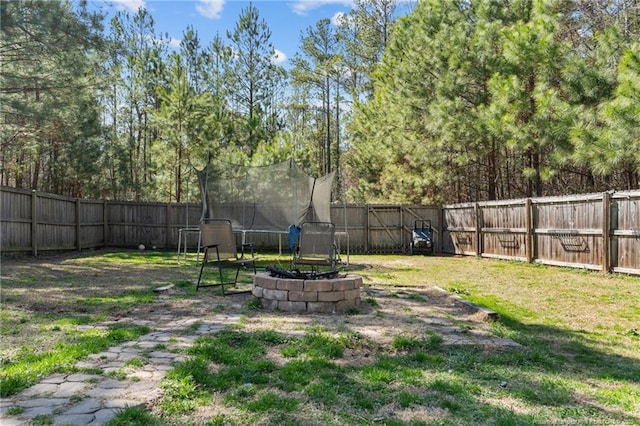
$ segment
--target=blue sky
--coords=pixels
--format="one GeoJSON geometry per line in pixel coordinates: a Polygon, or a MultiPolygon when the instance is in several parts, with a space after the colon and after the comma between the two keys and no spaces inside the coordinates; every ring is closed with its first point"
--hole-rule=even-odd
{"type": "MultiPolygon", "coordinates": [[[[168,33],[173,45],[177,45],[182,37],[183,32],[190,24],[196,29],[203,45],[208,44],[218,32],[226,42],[226,30],[233,30],[241,11],[249,5],[249,1],[229,0],[94,0],[89,3],[108,12],[119,10],[127,10],[134,14],[141,7],[145,7],[153,16],[158,33],[168,33]]],[[[272,33],[271,40],[277,55],[276,62],[285,66],[299,49],[301,32],[314,25],[319,19],[328,18],[334,20],[339,14],[348,12],[352,5],[352,0],[254,0],[253,5],[259,10],[261,18],[265,20],[272,33]]]]}

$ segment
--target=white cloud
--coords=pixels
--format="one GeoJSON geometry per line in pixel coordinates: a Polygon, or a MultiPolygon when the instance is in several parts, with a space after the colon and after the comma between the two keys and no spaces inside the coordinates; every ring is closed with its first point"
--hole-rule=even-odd
{"type": "Polygon", "coordinates": [[[173,37],[170,37],[169,43],[168,43],[170,47],[175,48],[179,48],[180,46],[181,40],[173,37]]]}
{"type": "Polygon", "coordinates": [[[305,15],[309,11],[323,6],[328,4],[341,5],[346,6],[351,8],[353,5],[353,0],[296,0],[293,4],[293,10],[296,14],[301,15],[305,15]]]}
{"type": "Polygon", "coordinates": [[[198,0],[196,7],[197,12],[203,16],[210,19],[219,19],[224,6],[225,0],[198,0]]]}
{"type": "Polygon", "coordinates": [[[132,12],[137,12],[141,8],[146,8],[144,0],[112,0],[114,5],[117,9],[121,10],[125,9],[132,12]]]}
{"type": "Polygon", "coordinates": [[[274,53],[270,61],[274,64],[280,64],[284,62],[288,59],[285,53],[277,49],[274,49],[274,53]]]}

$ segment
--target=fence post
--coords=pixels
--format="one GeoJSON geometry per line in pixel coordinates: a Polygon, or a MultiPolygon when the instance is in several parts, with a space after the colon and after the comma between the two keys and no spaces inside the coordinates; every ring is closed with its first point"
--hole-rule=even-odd
{"type": "Polygon", "coordinates": [[[525,248],[526,260],[529,264],[533,262],[534,245],[533,232],[533,207],[532,203],[531,198],[526,198],[525,203],[525,233],[526,231],[525,240],[525,248]]]}
{"type": "Polygon", "coordinates": [[[32,255],[37,257],[38,247],[38,232],[37,225],[38,227],[37,215],[38,211],[37,206],[37,198],[38,198],[36,190],[32,190],[31,205],[31,245],[32,255]]]}
{"type": "Polygon", "coordinates": [[[474,207],[476,222],[475,236],[476,238],[476,255],[481,256],[483,251],[482,248],[482,213],[478,202],[474,203],[474,207]]]}
{"type": "MultiPolygon", "coordinates": [[[[171,224],[172,220],[171,213],[172,209],[171,208],[171,204],[167,202],[166,207],[166,227],[165,248],[168,249],[171,245],[171,240],[170,236],[171,232],[171,224]]],[[[188,204],[187,202],[187,215],[188,213],[188,204]]]]}
{"type": "Polygon", "coordinates": [[[602,200],[602,235],[603,239],[602,262],[602,269],[604,273],[609,273],[611,266],[611,240],[610,236],[611,232],[611,211],[610,196],[609,192],[604,192],[602,200]]]}
{"type": "Polygon", "coordinates": [[[76,240],[76,247],[78,251],[81,251],[81,208],[80,199],[76,197],[75,208],[75,218],[76,240]]]}
{"type": "Polygon", "coordinates": [[[107,247],[108,243],[108,202],[105,198],[105,200],[103,200],[103,247],[107,247]]]}
{"type": "MultiPolygon", "coordinates": [[[[437,230],[437,238],[438,236],[437,244],[437,248],[438,248],[437,252],[442,253],[444,248],[444,237],[443,233],[444,213],[444,209],[442,205],[439,205],[438,210],[439,208],[439,214],[437,230]]],[[[434,246],[435,250],[436,246],[434,246]]]]}
{"type": "Polygon", "coordinates": [[[369,204],[365,204],[363,209],[364,215],[364,219],[365,226],[364,233],[365,239],[364,243],[365,253],[369,253],[369,204]]]}
{"type": "Polygon", "coordinates": [[[400,226],[400,237],[401,253],[406,253],[404,221],[405,208],[404,204],[399,206],[400,226]]]}

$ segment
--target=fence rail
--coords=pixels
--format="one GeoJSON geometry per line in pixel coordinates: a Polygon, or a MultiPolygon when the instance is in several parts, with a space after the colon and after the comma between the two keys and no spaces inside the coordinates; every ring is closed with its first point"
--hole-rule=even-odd
{"type": "MultiPolygon", "coordinates": [[[[407,253],[415,220],[430,220],[434,230],[436,251],[452,254],[490,257],[640,275],[640,190],[559,197],[534,198],[437,206],[349,204],[333,204],[330,211],[342,249],[353,253],[407,253]]],[[[3,253],[22,252],[37,254],[42,251],[79,250],[104,247],[136,247],[141,243],[148,247],[175,249],[181,236],[183,246],[196,249],[197,233],[180,231],[198,226],[201,212],[200,204],[142,203],[78,199],[0,186],[0,249],[3,253]]],[[[282,234],[257,232],[249,236],[259,249],[285,249],[282,234]]]]}
{"type": "Polygon", "coordinates": [[[474,255],[596,270],[640,274],[640,191],[622,192],[580,195],[564,197],[550,197],[463,204],[443,206],[443,253],[474,255]]]}

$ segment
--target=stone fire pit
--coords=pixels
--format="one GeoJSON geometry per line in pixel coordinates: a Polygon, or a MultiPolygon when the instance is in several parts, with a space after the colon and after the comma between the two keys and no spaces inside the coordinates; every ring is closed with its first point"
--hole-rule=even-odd
{"type": "Polygon", "coordinates": [[[361,276],[351,274],[331,279],[296,279],[275,277],[267,273],[259,273],[254,278],[253,295],[261,300],[262,307],[266,309],[293,312],[309,312],[326,313],[343,312],[360,305],[360,290],[363,281],[361,276]]]}

